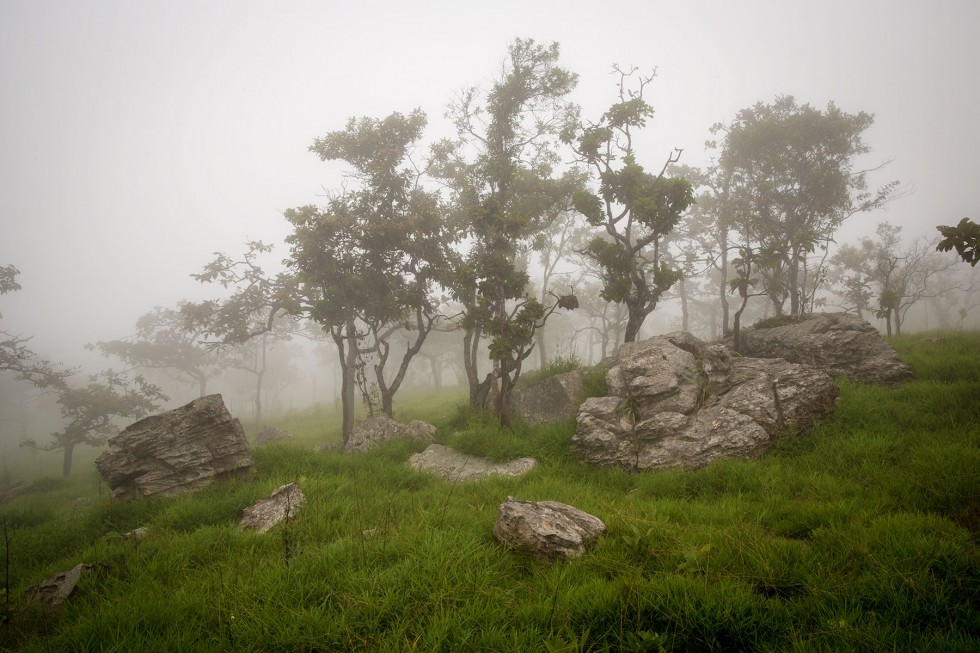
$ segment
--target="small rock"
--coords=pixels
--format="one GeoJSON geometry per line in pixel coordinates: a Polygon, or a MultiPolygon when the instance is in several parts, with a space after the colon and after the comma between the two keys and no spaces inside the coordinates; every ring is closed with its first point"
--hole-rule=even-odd
{"type": "Polygon", "coordinates": [[[540,560],[552,560],[558,558],[570,559],[583,555],[585,547],[606,533],[606,525],[594,516],[567,504],[552,501],[530,502],[509,497],[499,508],[497,519],[493,527],[493,534],[500,543],[510,548],[527,551],[540,560]]]}
{"type": "Polygon", "coordinates": [[[267,532],[284,519],[293,518],[306,501],[305,493],[294,483],[290,483],[279,487],[266,498],[245,509],[243,518],[240,522],[240,527],[252,529],[259,533],[267,532]]]}
{"type": "Polygon", "coordinates": [[[136,541],[141,541],[147,538],[149,534],[149,530],[145,527],[140,527],[133,530],[123,534],[123,538],[127,540],[136,541]]]}
{"type": "Polygon", "coordinates": [[[257,435],[254,442],[255,446],[259,446],[273,442],[281,441],[290,439],[291,435],[287,432],[281,429],[269,426],[265,426],[257,435]]]}
{"type": "Polygon", "coordinates": [[[24,590],[24,599],[32,601],[39,601],[44,608],[51,609],[61,604],[70,597],[81,578],[91,572],[96,566],[84,563],[80,563],[68,571],[59,573],[52,577],[38,584],[30,586],[24,590]]]}

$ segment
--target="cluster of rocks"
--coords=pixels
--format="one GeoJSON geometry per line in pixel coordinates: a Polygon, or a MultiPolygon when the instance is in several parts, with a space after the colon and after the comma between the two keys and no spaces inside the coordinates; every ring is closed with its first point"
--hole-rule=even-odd
{"type": "MultiPolygon", "coordinates": [[[[534,384],[519,384],[514,394],[514,410],[531,423],[577,419],[571,448],[580,458],[595,466],[617,466],[633,470],[701,466],[721,458],[755,456],[769,448],[776,438],[803,435],[832,411],[839,391],[831,376],[843,375],[855,381],[894,384],[911,378],[911,371],[865,320],[846,314],[825,314],[779,326],[744,330],[740,355],[721,344],[708,344],[686,333],[662,336],[621,347],[606,374],[609,396],[588,398],[579,406],[583,383],[581,371],[558,375],[534,384]]],[[[138,421],[115,437],[95,464],[116,498],[170,495],[199,490],[214,480],[247,472],[254,465],[241,424],[229,414],[218,394],[197,399],[183,407],[138,421]]],[[[543,560],[575,558],[607,531],[602,520],[568,504],[551,501],[526,501],[509,497],[500,505],[492,534],[503,545],[543,560]]],[[[535,468],[536,460],[525,457],[502,464],[467,455],[433,443],[408,461],[411,468],[457,483],[495,476],[517,477],[535,468]]],[[[240,527],[264,533],[295,517],[307,498],[297,485],[290,482],[243,511],[240,527]]],[[[382,416],[360,421],[343,449],[347,453],[363,452],[388,440],[402,438],[432,442],[436,427],[417,421],[404,425],[382,416]]],[[[70,596],[80,579],[95,568],[82,563],[26,590],[24,594],[51,608],[70,596]]],[[[289,433],[268,427],[257,435],[255,445],[288,439],[289,433]]],[[[28,486],[13,486],[0,493],[0,502],[30,490],[28,486]]],[[[138,542],[149,535],[144,527],[125,534],[124,539],[138,542]]]]}

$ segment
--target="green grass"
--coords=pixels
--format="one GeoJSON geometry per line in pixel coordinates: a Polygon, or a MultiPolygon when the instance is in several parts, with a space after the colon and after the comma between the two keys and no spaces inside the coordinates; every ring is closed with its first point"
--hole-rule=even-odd
{"type": "Polygon", "coordinates": [[[0,628],[0,648],[33,651],[117,650],[182,651],[972,651],[980,648],[980,404],[980,335],[952,333],[904,336],[892,342],[916,372],[916,379],[897,389],[843,382],[836,414],[807,438],[782,440],[774,452],[757,460],[720,462],[699,470],[646,473],[590,469],[567,453],[574,423],[500,430],[495,421],[456,406],[465,398],[459,391],[398,403],[399,419],[427,418],[440,427],[440,440],[467,452],[500,460],[527,455],[538,457],[540,466],[525,477],[455,485],[410,470],[404,460],[425,445],[404,440],[353,458],[336,452],[311,453],[311,444],[339,439],[336,413],[325,409],[292,415],[275,424],[293,433],[295,440],[257,449],[254,476],[214,485],[193,496],[121,503],[113,500],[81,463],[70,481],[47,480],[0,509],[10,541],[10,621],[0,628]],[[583,558],[545,565],[501,548],[490,535],[498,505],[508,497],[569,502],[603,519],[610,530],[583,558]],[[243,508],[286,481],[298,481],[309,503],[289,526],[261,536],[240,531],[236,525],[243,508]],[[49,615],[19,600],[24,588],[82,561],[103,564],[68,603],[49,615]],[[119,535],[138,526],[149,527],[151,537],[138,543],[119,535]]]}

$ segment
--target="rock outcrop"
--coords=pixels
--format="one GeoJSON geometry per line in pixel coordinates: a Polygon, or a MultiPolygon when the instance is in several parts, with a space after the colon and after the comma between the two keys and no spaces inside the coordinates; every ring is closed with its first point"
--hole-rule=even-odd
{"type": "Polygon", "coordinates": [[[822,370],[833,376],[842,375],[853,381],[894,385],[913,378],[911,368],[903,362],[894,349],[883,340],[879,332],[868,322],[854,315],[843,313],[810,314],[806,319],[779,326],[764,328],[753,327],[742,331],[740,351],[743,355],[761,358],[783,358],[790,362],[802,364],[822,370]]]}
{"type": "Polygon", "coordinates": [[[688,334],[672,334],[622,347],[616,364],[606,373],[610,396],[585,400],[581,407],[572,441],[572,451],[589,463],[598,466],[616,466],[634,470],[702,466],[717,459],[751,457],[768,449],[776,436],[806,433],[815,422],[831,413],[839,390],[827,373],[778,359],[756,359],[733,356],[724,345],[708,345],[688,334]]]}
{"type": "Polygon", "coordinates": [[[569,372],[549,377],[537,382],[528,384],[520,380],[513,390],[512,403],[515,413],[530,424],[561,421],[574,419],[583,389],[583,373],[577,369],[569,372]]]}
{"type": "Polygon", "coordinates": [[[538,464],[534,458],[520,458],[504,463],[495,463],[489,460],[461,453],[443,445],[432,444],[422,452],[414,454],[409,458],[409,464],[414,470],[435,474],[448,481],[454,482],[474,480],[493,475],[515,477],[525,474],[538,464]]]}
{"type": "Polygon", "coordinates": [[[254,466],[243,428],[238,419],[231,417],[219,394],[199,398],[182,407],[135,422],[109,441],[109,449],[96,460],[96,466],[115,497],[124,499],[160,495],[167,496],[199,490],[215,480],[244,473],[254,466]]]}
{"type": "Polygon", "coordinates": [[[509,497],[499,508],[497,519],[493,527],[493,534],[500,543],[509,548],[529,552],[538,560],[569,559],[581,556],[587,546],[606,533],[606,526],[599,518],[567,504],[552,501],[530,502],[509,497]]]}
{"type": "Polygon", "coordinates": [[[425,442],[431,442],[437,430],[433,425],[415,419],[408,424],[402,424],[384,415],[380,415],[367,418],[355,424],[349,439],[344,448],[344,453],[357,453],[366,451],[384,442],[394,439],[406,438],[419,440],[425,442]]]}
{"type": "Polygon", "coordinates": [[[244,510],[243,517],[240,522],[240,527],[252,529],[259,533],[267,532],[280,522],[286,519],[292,519],[306,503],[306,496],[294,482],[279,487],[266,498],[259,501],[244,510]]]}

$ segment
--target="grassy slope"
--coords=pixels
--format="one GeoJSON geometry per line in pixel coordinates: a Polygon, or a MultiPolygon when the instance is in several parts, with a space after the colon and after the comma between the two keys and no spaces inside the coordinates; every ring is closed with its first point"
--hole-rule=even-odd
{"type": "Polygon", "coordinates": [[[337,437],[335,415],[308,413],[283,421],[300,442],[258,449],[256,476],[214,486],[191,498],[114,503],[80,467],[73,482],[44,481],[36,491],[1,507],[9,537],[12,622],[0,629],[0,646],[30,650],[290,651],[301,650],[498,650],[502,651],[657,650],[976,650],[980,645],[980,562],[977,551],[980,510],[980,336],[948,333],[937,343],[915,335],[893,341],[919,378],[897,390],[844,383],[835,417],[806,439],[782,442],[775,453],[755,461],[730,461],[699,470],[637,474],[586,468],[566,454],[572,424],[502,433],[493,424],[454,410],[461,395],[411,399],[399,419],[428,418],[442,428],[446,441],[468,452],[500,458],[533,454],[541,466],[524,478],[457,486],[412,472],[403,461],[421,446],[400,442],[358,457],[310,453],[310,444],[337,437]],[[569,502],[604,519],[610,533],[579,561],[543,565],[502,549],[490,535],[498,504],[506,497],[569,502]],[[280,484],[296,480],[308,495],[308,506],[288,528],[259,537],[236,528],[242,509],[280,484]],[[97,576],[84,580],[71,602],[52,615],[17,604],[22,588],[82,561],[104,563],[97,576]],[[118,534],[140,526],[152,529],[149,540],[126,542],[118,534]],[[366,529],[378,529],[370,540],[360,537],[366,529]]]}

